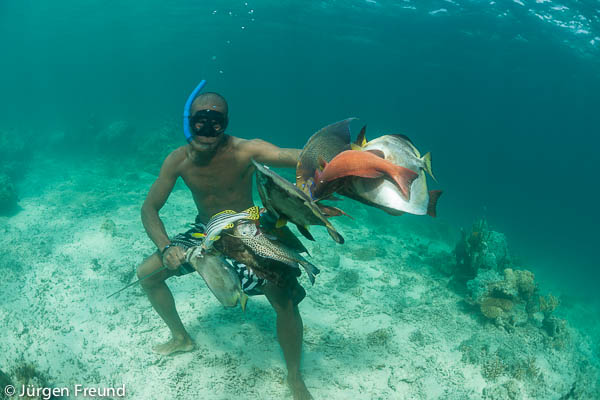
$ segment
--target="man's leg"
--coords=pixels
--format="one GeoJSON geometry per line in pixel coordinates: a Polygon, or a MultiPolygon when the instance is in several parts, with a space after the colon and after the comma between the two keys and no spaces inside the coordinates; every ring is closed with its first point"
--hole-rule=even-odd
{"type": "MultiPolygon", "coordinates": [[[[191,351],[194,347],[194,343],[184,327],[176,310],[174,299],[171,292],[164,281],[170,277],[176,275],[176,271],[166,269],[141,282],[141,285],[145,291],[153,307],[164,321],[167,325],[171,332],[172,338],[166,343],[153,347],[153,350],[159,354],[168,355],[178,352],[191,351]]],[[[142,278],[162,267],[162,261],[157,252],[149,257],[138,267],[137,272],[138,278],[142,278]]]]}
{"type": "Polygon", "coordinates": [[[308,391],[302,378],[300,371],[300,363],[302,347],[303,329],[303,323],[297,306],[294,305],[287,291],[270,283],[268,283],[261,288],[269,301],[277,313],[277,336],[285,358],[288,372],[287,382],[292,392],[294,399],[313,399],[308,391]]]}

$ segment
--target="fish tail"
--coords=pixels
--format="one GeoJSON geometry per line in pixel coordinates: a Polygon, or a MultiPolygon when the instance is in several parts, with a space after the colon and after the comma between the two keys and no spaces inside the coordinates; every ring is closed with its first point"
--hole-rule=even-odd
{"type": "Polygon", "coordinates": [[[432,217],[436,217],[436,208],[437,202],[442,192],[441,190],[433,190],[429,191],[429,200],[427,208],[427,215],[429,215],[432,217]]]}
{"type": "Polygon", "coordinates": [[[311,285],[314,285],[315,279],[315,275],[319,274],[321,272],[320,271],[316,266],[305,260],[299,260],[299,261],[305,270],[311,283],[311,285]]]}
{"type": "Polygon", "coordinates": [[[425,166],[425,171],[433,178],[436,183],[437,181],[437,180],[433,174],[432,170],[431,161],[431,154],[432,153],[428,152],[420,159],[424,162],[425,166]]]}
{"type": "Polygon", "coordinates": [[[417,173],[407,168],[400,166],[395,165],[394,170],[392,174],[390,174],[393,179],[408,202],[410,199],[410,188],[413,181],[418,177],[417,173]]]}
{"type": "Polygon", "coordinates": [[[239,300],[240,301],[240,305],[242,309],[243,312],[245,312],[246,306],[248,299],[249,298],[247,294],[243,292],[241,292],[239,300]]]}

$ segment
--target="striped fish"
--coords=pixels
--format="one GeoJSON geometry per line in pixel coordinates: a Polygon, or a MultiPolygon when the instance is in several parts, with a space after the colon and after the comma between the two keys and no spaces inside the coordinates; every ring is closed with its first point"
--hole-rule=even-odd
{"type": "Polygon", "coordinates": [[[206,226],[206,230],[204,234],[199,234],[204,236],[204,240],[201,246],[204,251],[210,249],[216,240],[220,239],[220,235],[223,230],[233,228],[236,221],[244,219],[249,220],[258,221],[260,215],[258,206],[253,206],[241,212],[237,212],[232,210],[225,210],[218,213],[211,217],[206,226]]]}

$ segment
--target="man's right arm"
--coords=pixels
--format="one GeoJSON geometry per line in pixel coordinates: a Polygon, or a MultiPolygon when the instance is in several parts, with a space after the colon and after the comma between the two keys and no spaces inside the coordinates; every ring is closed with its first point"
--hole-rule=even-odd
{"type": "Polygon", "coordinates": [[[170,242],[166,230],[162,221],[159,216],[159,211],[165,204],[173,188],[178,177],[178,166],[180,159],[179,150],[174,150],[165,160],[162,166],[158,177],[152,185],[143,204],[141,211],[141,217],[143,225],[148,235],[160,251],[166,247],[170,242]]]}

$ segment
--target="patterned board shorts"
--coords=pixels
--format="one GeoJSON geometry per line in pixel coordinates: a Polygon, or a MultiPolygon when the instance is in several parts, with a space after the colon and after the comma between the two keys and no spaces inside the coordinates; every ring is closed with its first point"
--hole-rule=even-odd
{"type": "MultiPolygon", "coordinates": [[[[229,264],[237,273],[240,278],[243,291],[249,295],[255,295],[262,294],[260,287],[266,283],[265,280],[256,276],[246,265],[228,257],[224,257],[229,264]]],[[[191,247],[197,246],[201,244],[203,240],[201,237],[197,237],[193,234],[204,233],[206,228],[205,225],[196,221],[192,226],[192,228],[183,233],[178,234],[173,238],[171,240],[172,245],[179,246],[186,250],[191,247]]],[[[185,263],[180,266],[178,273],[179,277],[196,271],[189,263],[185,263]]]]}

